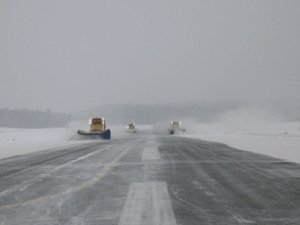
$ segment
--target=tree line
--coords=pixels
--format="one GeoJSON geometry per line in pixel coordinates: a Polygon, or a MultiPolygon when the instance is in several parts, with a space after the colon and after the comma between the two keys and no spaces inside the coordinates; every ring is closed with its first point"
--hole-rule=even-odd
{"type": "Polygon", "coordinates": [[[53,112],[48,109],[43,111],[43,110],[16,109],[0,108],[0,127],[21,128],[46,128],[63,127],[71,121],[72,117],[71,115],[65,113],[61,113],[53,112]]]}

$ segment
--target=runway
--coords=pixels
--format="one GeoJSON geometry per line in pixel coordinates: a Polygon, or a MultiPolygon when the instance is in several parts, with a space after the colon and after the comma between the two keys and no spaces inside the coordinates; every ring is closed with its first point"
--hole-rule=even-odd
{"type": "Polygon", "coordinates": [[[175,136],[161,136],[153,134],[132,134],[125,138],[108,141],[90,142],[79,142],[77,146],[63,149],[58,148],[0,160],[0,225],[7,225],[59,224],[74,225],[84,224],[91,225],[148,225],[152,224],[175,225],[225,224],[294,225],[300,224],[300,165],[266,156],[238,150],[222,144],[175,136]]]}

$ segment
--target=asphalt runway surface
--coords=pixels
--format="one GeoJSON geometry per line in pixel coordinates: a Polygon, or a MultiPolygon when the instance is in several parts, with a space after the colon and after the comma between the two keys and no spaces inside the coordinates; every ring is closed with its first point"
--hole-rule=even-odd
{"type": "Polygon", "coordinates": [[[174,136],[164,136],[144,134],[129,134],[126,138],[95,142],[79,142],[77,146],[63,149],[58,148],[0,160],[0,225],[7,225],[66,225],[192,225],[211,224],[216,225],[254,224],[263,225],[295,225],[300,224],[300,165],[266,156],[235,149],[222,144],[174,136]]]}

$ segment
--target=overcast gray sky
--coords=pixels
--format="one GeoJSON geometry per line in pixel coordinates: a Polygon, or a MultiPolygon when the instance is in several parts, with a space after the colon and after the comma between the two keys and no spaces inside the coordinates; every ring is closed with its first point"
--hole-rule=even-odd
{"type": "Polygon", "coordinates": [[[108,103],[155,103],[196,101],[216,99],[228,99],[295,98],[300,96],[300,0],[294,0],[172,0],[7,0],[0,0],[0,107],[49,109],[68,112],[108,103]]]}

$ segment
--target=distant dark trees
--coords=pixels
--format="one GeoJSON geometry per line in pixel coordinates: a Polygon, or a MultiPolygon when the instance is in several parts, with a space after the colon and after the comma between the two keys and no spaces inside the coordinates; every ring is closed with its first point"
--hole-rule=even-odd
{"type": "Polygon", "coordinates": [[[43,128],[62,127],[71,121],[71,115],[63,113],[55,113],[48,109],[44,111],[40,110],[17,109],[0,108],[0,127],[26,128],[43,128]]]}

